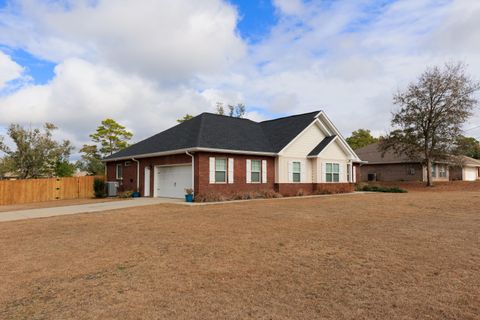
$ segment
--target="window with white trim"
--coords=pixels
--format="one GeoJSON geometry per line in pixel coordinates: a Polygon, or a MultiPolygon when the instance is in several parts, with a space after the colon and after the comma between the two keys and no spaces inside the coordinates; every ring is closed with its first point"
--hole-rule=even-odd
{"type": "Polygon", "coordinates": [[[432,177],[435,178],[436,176],[436,170],[437,172],[436,167],[438,167],[434,164],[431,165],[431,169],[432,177]]]}
{"type": "Polygon", "coordinates": [[[122,164],[117,164],[116,167],[116,179],[119,180],[123,179],[123,168],[122,164]]]}
{"type": "Polygon", "coordinates": [[[337,163],[326,163],[326,182],[339,182],[340,174],[340,165],[337,163]]]}
{"type": "Polygon", "coordinates": [[[227,172],[227,159],[223,158],[215,158],[215,183],[224,183],[226,182],[227,172]]]}
{"type": "Polygon", "coordinates": [[[260,183],[261,181],[261,160],[251,160],[251,174],[250,172],[251,178],[251,182],[254,183],[260,183]]]}
{"type": "Polygon", "coordinates": [[[347,164],[347,182],[351,182],[351,164],[347,164]]]}
{"type": "Polygon", "coordinates": [[[301,162],[295,161],[293,162],[292,163],[292,182],[301,182],[301,162]]]}
{"type": "Polygon", "coordinates": [[[447,172],[446,167],[445,165],[442,165],[438,166],[439,170],[438,169],[439,173],[439,177],[444,178],[448,177],[447,176],[447,172]]]}

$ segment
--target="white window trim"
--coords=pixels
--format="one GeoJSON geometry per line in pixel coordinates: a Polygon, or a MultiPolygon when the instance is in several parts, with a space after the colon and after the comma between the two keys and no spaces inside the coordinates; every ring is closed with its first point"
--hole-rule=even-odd
{"type": "MultiPolygon", "coordinates": [[[[217,184],[227,184],[228,182],[228,158],[224,157],[215,157],[214,168],[214,176],[215,178],[214,183],[217,184]],[[225,181],[216,181],[216,171],[217,173],[216,164],[217,159],[220,160],[225,160],[225,181]]],[[[220,173],[220,170],[219,171],[220,173]]]]}
{"type": "Polygon", "coordinates": [[[328,183],[340,183],[342,179],[341,178],[341,164],[337,162],[325,162],[325,174],[324,172],[325,182],[328,183]],[[328,172],[327,169],[327,165],[330,164],[332,165],[332,172],[328,172]],[[334,164],[338,165],[338,173],[333,171],[334,164]],[[332,174],[332,181],[328,181],[327,176],[327,174],[332,174]],[[338,181],[334,181],[334,174],[338,174],[338,181]]]}
{"type": "Polygon", "coordinates": [[[116,180],[123,180],[123,171],[123,167],[121,163],[117,164],[116,165],[115,170],[115,174],[116,180]],[[120,178],[119,175],[119,171],[118,169],[120,166],[122,175],[120,178]]]}
{"type": "MultiPolygon", "coordinates": [[[[250,161],[250,169],[249,173],[250,177],[250,183],[255,184],[261,184],[262,182],[262,160],[256,159],[249,159],[250,161]],[[253,161],[257,161],[260,163],[259,168],[259,172],[258,170],[259,176],[259,177],[258,181],[253,181],[252,178],[252,173],[254,173],[253,169],[252,171],[253,166],[252,163],[253,161]]],[[[255,172],[257,172],[256,170],[255,172]]]]}
{"type": "Polygon", "coordinates": [[[299,160],[295,161],[295,160],[290,163],[292,163],[291,176],[291,182],[294,183],[302,183],[302,161],[299,160]],[[299,165],[299,171],[297,172],[294,171],[294,163],[298,163],[299,165]],[[299,174],[299,181],[294,181],[294,174],[298,174],[297,173],[299,174]]]}

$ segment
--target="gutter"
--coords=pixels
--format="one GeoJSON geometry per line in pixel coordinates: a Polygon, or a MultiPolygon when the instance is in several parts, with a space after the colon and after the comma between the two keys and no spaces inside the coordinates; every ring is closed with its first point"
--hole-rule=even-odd
{"type": "Polygon", "coordinates": [[[140,168],[140,162],[134,158],[131,158],[131,160],[137,163],[137,171],[136,186],[137,192],[140,192],[139,188],[139,184],[140,168]]]}
{"type": "Polygon", "coordinates": [[[190,153],[188,152],[190,151],[185,151],[186,154],[191,157],[192,161],[191,170],[192,171],[191,175],[192,185],[191,187],[194,191],[194,184],[195,180],[194,175],[194,155],[190,153]]]}
{"type": "MultiPolygon", "coordinates": [[[[169,155],[176,154],[180,154],[188,152],[207,152],[220,153],[243,154],[267,156],[277,156],[278,154],[274,152],[263,152],[243,150],[238,150],[220,149],[212,148],[194,147],[192,148],[187,148],[168,151],[151,153],[145,154],[139,154],[134,156],[137,158],[145,158],[159,156],[169,155]]],[[[123,157],[105,159],[100,160],[103,162],[126,160],[132,159],[132,156],[125,156],[123,157]]]]}

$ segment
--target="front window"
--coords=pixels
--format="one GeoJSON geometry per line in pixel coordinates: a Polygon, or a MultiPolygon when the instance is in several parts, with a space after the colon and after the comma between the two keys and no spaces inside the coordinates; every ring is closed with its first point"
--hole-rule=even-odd
{"type": "Polygon", "coordinates": [[[447,177],[447,173],[446,166],[442,165],[443,166],[439,166],[439,177],[445,178],[447,177]]]}
{"type": "Polygon", "coordinates": [[[433,165],[432,163],[431,169],[432,177],[436,177],[436,165],[433,165]]]}
{"type": "Polygon", "coordinates": [[[259,160],[251,160],[251,182],[258,183],[260,183],[261,173],[261,161],[259,160]]]}
{"type": "Polygon", "coordinates": [[[216,158],[215,161],[215,182],[226,182],[227,161],[226,159],[222,159],[216,158]]]}
{"type": "Polygon", "coordinates": [[[340,165],[337,163],[327,163],[326,166],[326,182],[339,182],[339,178],[340,174],[339,173],[340,169],[340,165]]]}
{"type": "Polygon", "coordinates": [[[292,165],[292,181],[295,182],[300,182],[301,180],[301,163],[299,162],[293,162],[292,165]]]}
{"type": "Polygon", "coordinates": [[[351,182],[351,164],[347,164],[347,181],[350,182],[351,182]]]}
{"type": "Polygon", "coordinates": [[[120,179],[119,180],[123,179],[123,169],[122,164],[117,164],[116,167],[116,179],[120,179]]]}

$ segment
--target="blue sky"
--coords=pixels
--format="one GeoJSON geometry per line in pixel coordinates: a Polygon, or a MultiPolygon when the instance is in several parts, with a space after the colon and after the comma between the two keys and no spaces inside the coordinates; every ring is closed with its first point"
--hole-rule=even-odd
{"type": "MultiPolygon", "coordinates": [[[[88,135],[103,118],[112,117],[134,131],[137,140],[171,126],[182,114],[213,111],[217,102],[246,104],[249,119],[260,120],[283,115],[324,109],[345,135],[359,128],[367,128],[380,135],[389,129],[390,114],[393,109],[392,95],[403,88],[428,66],[439,65],[449,61],[464,61],[472,75],[480,75],[480,2],[465,0],[357,0],[347,1],[317,0],[203,0],[178,0],[166,7],[163,2],[149,2],[139,7],[137,0],[113,0],[101,0],[92,5],[90,0],[76,0],[66,9],[55,1],[10,1],[0,0],[0,134],[9,123],[15,122],[40,126],[44,121],[54,122],[59,128],[59,137],[70,139],[76,146],[88,141],[88,135]]],[[[466,128],[480,124],[480,117],[477,111],[466,128]]],[[[468,132],[480,138],[480,128],[468,132]]]]}
{"type": "MultiPolygon", "coordinates": [[[[267,37],[271,29],[276,23],[278,19],[272,2],[268,0],[249,1],[243,0],[230,0],[231,3],[238,8],[239,16],[239,22],[237,26],[238,31],[244,40],[250,43],[256,43],[267,37]]],[[[32,79],[35,84],[42,84],[46,83],[54,77],[54,71],[55,63],[37,57],[24,50],[0,46],[0,50],[8,52],[13,60],[26,68],[26,72],[32,79]]],[[[0,8],[6,6],[7,0],[0,0],[0,8]]]]}

